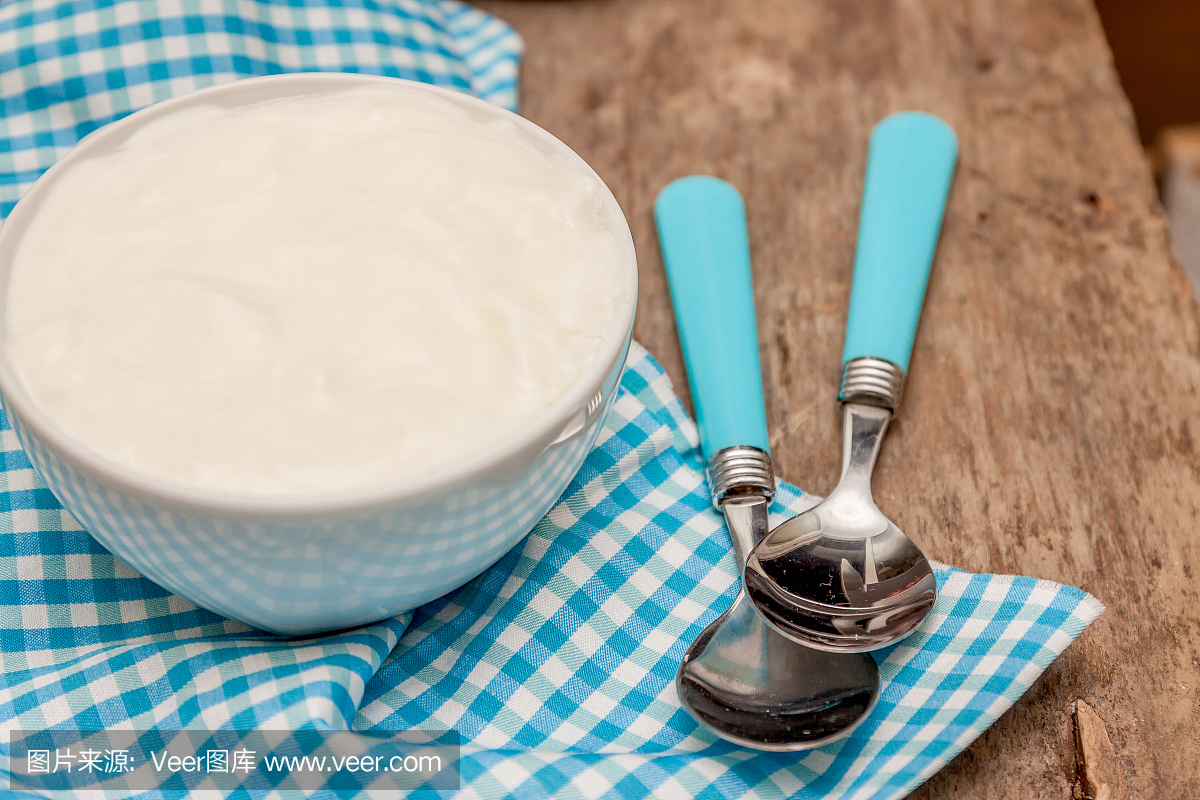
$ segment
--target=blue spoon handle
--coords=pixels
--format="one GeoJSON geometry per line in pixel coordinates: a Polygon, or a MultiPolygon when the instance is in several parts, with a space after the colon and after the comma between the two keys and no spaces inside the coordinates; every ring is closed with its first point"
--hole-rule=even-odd
{"type": "Polygon", "coordinates": [[[864,357],[886,360],[907,371],[957,155],[957,140],[951,127],[935,116],[919,112],[902,112],[883,119],[871,135],[843,359],[843,363],[864,357]]]}
{"type": "Polygon", "coordinates": [[[655,206],[656,221],[703,448],[707,460],[724,448],[747,445],[769,452],[744,203],[736,188],[711,176],[690,176],[671,183],[659,194],[655,206]]]}

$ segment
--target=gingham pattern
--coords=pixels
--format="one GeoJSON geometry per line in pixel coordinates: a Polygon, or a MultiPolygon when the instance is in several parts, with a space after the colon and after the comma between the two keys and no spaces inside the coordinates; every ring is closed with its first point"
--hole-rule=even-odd
{"type": "MultiPolygon", "coordinates": [[[[617,401],[584,467],[555,507],[524,542],[471,584],[407,616],[333,636],[297,641],[266,635],[192,606],[137,575],[85,534],[34,474],[6,421],[0,423],[0,729],[72,727],[313,727],[381,731],[427,726],[452,726],[467,740],[462,797],[824,797],[889,798],[902,796],[968,744],[1023,693],[1059,652],[1103,611],[1098,601],[1075,589],[1025,578],[974,575],[938,566],[939,602],[922,631],[883,660],[884,695],[871,718],[848,739],[807,755],[763,754],[726,745],[696,727],[674,697],[673,675],[686,645],[730,603],[736,574],[722,520],[709,506],[694,429],[657,364],[635,344],[617,401]]],[[[183,0],[55,3],[38,0],[0,3],[0,213],[9,210],[22,189],[85,132],[161,97],[241,76],[297,69],[371,71],[454,86],[512,106],[519,41],[504,24],[451,0],[278,0],[183,0]]],[[[775,511],[777,520],[812,503],[812,498],[784,484],[775,511]]]]}
{"type": "MultiPolygon", "coordinates": [[[[0,724],[5,728],[133,726],[322,727],[376,731],[445,726],[461,732],[466,743],[463,797],[664,797],[763,798],[792,797],[891,798],[903,796],[965,747],[1018,698],[1059,653],[1103,610],[1097,600],[1071,587],[1020,577],[974,575],[938,565],[939,599],[932,616],[915,636],[882,655],[883,696],[870,718],[850,738],[803,756],[760,753],[726,745],[698,727],[678,704],[672,681],[684,648],[733,601],[736,574],[727,533],[711,505],[699,466],[696,432],[656,362],[635,343],[619,394],[594,449],[566,493],[524,542],[469,585],[407,616],[344,634],[297,642],[256,633],[168,595],[105,552],[60,510],[5,429],[0,568],[0,652],[4,674],[0,700],[0,724]]],[[[813,498],[784,483],[774,510],[775,522],[812,504],[813,498]]]]}
{"type": "MultiPolygon", "coordinates": [[[[682,654],[696,635],[730,605],[736,590],[735,564],[720,516],[712,508],[702,473],[697,434],[661,369],[642,349],[634,348],[620,394],[594,451],[563,498],[519,548],[466,588],[418,610],[411,626],[369,686],[355,726],[364,730],[397,729],[432,724],[454,727],[469,741],[466,796],[657,797],[771,798],[780,797],[894,798],[905,795],[972,741],[1014,702],[1104,607],[1078,589],[1022,577],[975,575],[936,564],[940,595],[932,615],[915,636],[879,655],[885,690],[875,711],[849,738],[806,755],[759,753],[727,745],[698,727],[680,707],[672,682],[682,654]]],[[[773,511],[773,525],[813,504],[814,498],[784,483],[773,511]]]]}
{"type": "MultiPolygon", "coordinates": [[[[604,422],[601,414],[558,446],[545,449],[525,470],[399,507],[307,518],[293,522],[231,521],[153,505],[136,496],[111,490],[51,451],[13,413],[7,418],[17,441],[40,477],[93,537],[148,578],[213,611],[277,632],[304,635],[333,628],[350,628],[423,604],[470,579],[511,549],[555,503],[585,459],[604,422]],[[397,537],[386,532],[399,530],[411,534],[397,537]]],[[[616,361],[604,383],[603,396],[612,402],[623,363],[616,361]]]]}

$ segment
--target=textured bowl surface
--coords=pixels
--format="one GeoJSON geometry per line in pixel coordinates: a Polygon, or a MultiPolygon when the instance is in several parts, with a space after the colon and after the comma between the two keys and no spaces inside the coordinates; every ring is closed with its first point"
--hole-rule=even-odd
{"type": "MultiPolygon", "coordinates": [[[[273,632],[303,635],[364,624],[408,611],[459,586],[479,574],[525,536],[564,491],[593,444],[617,390],[633,324],[637,289],[636,261],[629,229],[616,201],[606,189],[607,210],[622,258],[622,296],[601,348],[568,392],[530,424],[474,453],[411,479],[368,491],[299,498],[237,497],[171,484],[129,470],[77,444],[41,412],[17,380],[5,349],[0,347],[0,389],[8,417],[31,462],[60,502],[94,537],[144,575],[202,607],[273,632]]],[[[25,195],[0,230],[0,332],[6,329],[8,275],[20,240],[49,189],[77,161],[112,150],[145,124],[194,105],[213,104],[234,108],[271,98],[307,95],[380,82],[400,84],[449,99],[479,117],[508,117],[542,144],[568,154],[590,173],[590,168],[559,141],[526,120],[480,100],[448,90],[391,78],[329,73],[306,73],[254,78],[210,88],[160,103],[92,133],[54,166],[25,195]]]]}

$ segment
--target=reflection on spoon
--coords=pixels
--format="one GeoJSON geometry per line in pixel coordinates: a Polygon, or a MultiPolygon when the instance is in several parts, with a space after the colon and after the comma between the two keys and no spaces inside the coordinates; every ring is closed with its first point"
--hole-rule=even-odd
{"type": "MultiPolygon", "coordinates": [[[[682,703],[694,717],[727,741],[759,749],[789,751],[811,749],[846,735],[869,714],[878,697],[880,681],[876,662],[867,654],[844,654],[823,652],[793,642],[767,626],[741,590],[730,609],[703,631],[686,653],[677,676],[677,686],[682,703]]],[[[741,567],[745,555],[766,532],[768,499],[760,496],[726,500],[722,505],[741,567]]]]}

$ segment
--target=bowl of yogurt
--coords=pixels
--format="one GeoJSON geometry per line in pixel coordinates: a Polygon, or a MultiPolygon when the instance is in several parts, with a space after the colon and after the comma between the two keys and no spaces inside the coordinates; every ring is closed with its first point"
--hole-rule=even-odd
{"type": "Polygon", "coordinates": [[[461,93],[392,78],[328,73],[269,76],[216,86],[156,104],[90,134],[33,185],[0,229],[0,389],[8,419],[37,472],[66,509],[101,543],[144,575],[202,607],[272,632],[299,636],[364,624],[408,611],[465,583],[508,551],[542,518],[580,468],[616,394],[635,316],[638,271],[628,225],[612,193],[581,158],[547,132],[512,113],[461,93]]]}

